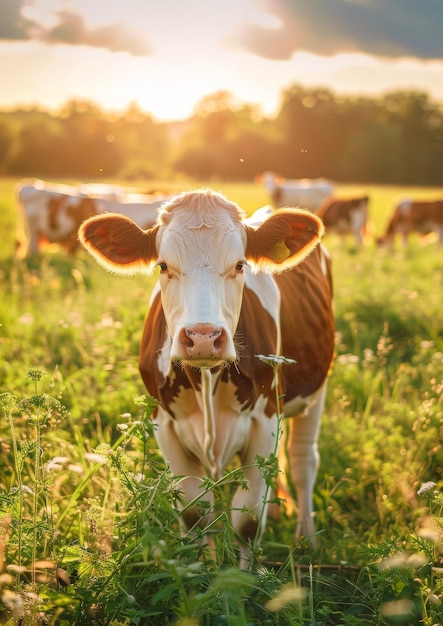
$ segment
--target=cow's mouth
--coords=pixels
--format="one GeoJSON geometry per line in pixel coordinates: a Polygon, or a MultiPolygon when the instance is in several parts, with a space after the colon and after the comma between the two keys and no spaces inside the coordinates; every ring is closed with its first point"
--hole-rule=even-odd
{"type": "Polygon", "coordinates": [[[212,357],[204,356],[206,357],[184,358],[173,358],[172,361],[177,365],[183,367],[187,367],[200,370],[203,369],[211,369],[221,367],[225,367],[234,361],[233,359],[223,359],[219,357],[212,357]]]}

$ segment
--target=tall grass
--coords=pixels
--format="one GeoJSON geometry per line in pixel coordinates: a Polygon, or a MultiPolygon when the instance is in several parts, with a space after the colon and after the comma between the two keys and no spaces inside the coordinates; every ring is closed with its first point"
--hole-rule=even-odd
{"type": "MultiPolygon", "coordinates": [[[[215,542],[215,554],[202,547],[201,531],[180,533],[179,484],[162,461],[152,435],[150,409],[137,369],[137,353],[153,278],[118,278],[104,272],[82,253],[73,259],[60,252],[48,252],[19,264],[2,251],[0,315],[0,622],[11,624],[266,624],[436,624],[443,621],[442,584],[443,355],[441,301],[443,277],[442,251],[413,237],[407,250],[377,251],[370,240],[362,251],[352,242],[326,236],[333,262],[337,341],[320,441],[321,462],[315,493],[318,548],[312,553],[304,542],[293,546],[296,513],[283,507],[278,520],[270,520],[259,553],[259,566],[251,573],[237,568],[237,547],[225,512],[233,489],[243,480],[240,468],[232,468],[216,487],[219,507],[215,522],[208,531],[215,542]]],[[[391,200],[398,195],[433,194],[433,190],[370,189],[372,232],[381,232],[391,200]]],[[[12,180],[0,182],[0,219],[6,250],[13,251],[12,180]]],[[[259,189],[238,184],[216,187],[244,206],[248,213],[268,200],[259,189]]]]}

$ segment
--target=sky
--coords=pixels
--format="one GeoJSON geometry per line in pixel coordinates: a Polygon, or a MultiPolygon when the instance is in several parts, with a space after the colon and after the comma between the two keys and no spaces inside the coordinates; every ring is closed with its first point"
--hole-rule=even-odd
{"type": "Polygon", "coordinates": [[[283,91],[294,85],[329,88],[339,94],[376,96],[397,90],[414,90],[428,93],[432,101],[443,103],[443,0],[0,0],[0,109],[38,106],[55,112],[71,99],[88,100],[109,111],[124,111],[132,102],[159,121],[187,119],[204,96],[223,90],[230,92],[239,103],[254,104],[265,115],[277,114],[283,91]]]}

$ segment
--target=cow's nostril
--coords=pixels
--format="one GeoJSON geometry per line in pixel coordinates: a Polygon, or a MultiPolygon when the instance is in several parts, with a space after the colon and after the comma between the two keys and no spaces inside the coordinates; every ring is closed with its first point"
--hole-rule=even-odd
{"type": "Polygon", "coordinates": [[[225,332],[224,330],[220,330],[217,334],[218,334],[214,341],[214,348],[218,351],[223,350],[225,345],[225,332]]]}
{"type": "Polygon", "coordinates": [[[193,335],[193,331],[183,329],[181,332],[180,341],[183,347],[187,349],[191,349],[194,345],[194,341],[192,340],[191,335],[193,335]]]}

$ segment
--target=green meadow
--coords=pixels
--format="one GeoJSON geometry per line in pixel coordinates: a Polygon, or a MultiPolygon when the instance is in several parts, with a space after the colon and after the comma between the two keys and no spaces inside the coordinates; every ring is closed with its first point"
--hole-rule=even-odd
{"type": "MultiPolygon", "coordinates": [[[[324,242],[332,254],[336,327],[336,356],[330,379],[319,444],[321,460],[315,491],[317,546],[313,552],[306,542],[293,543],[296,510],[282,506],[277,519],[270,519],[252,572],[238,570],[236,544],[228,519],[230,494],[242,479],[241,468],[233,467],[216,486],[209,479],[204,489],[214,488],[220,507],[214,523],[208,530],[216,544],[215,554],[204,550],[197,532],[180,533],[179,485],[157,451],[150,419],[152,400],[147,397],[137,369],[138,349],[150,293],[157,276],[125,278],[106,273],[82,249],[74,258],[54,248],[20,262],[14,259],[15,217],[14,179],[0,179],[0,509],[0,623],[25,625],[166,625],[193,626],[421,624],[431,626],[443,623],[443,253],[434,240],[412,236],[406,248],[397,240],[395,250],[377,249],[373,239],[383,232],[394,201],[404,196],[427,198],[443,195],[443,189],[340,185],[339,195],[370,194],[370,221],[366,245],[359,250],[352,239],[326,234],[324,242]]],[[[250,213],[269,202],[264,189],[253,184],[208,183],[250,213]]],[[[185,180],[182,190],[203,186],[185,180]]]]}

